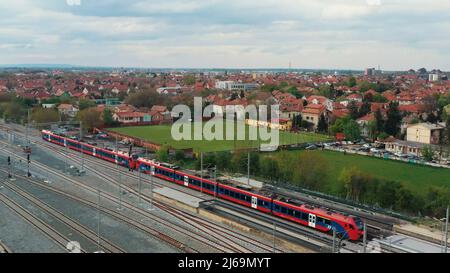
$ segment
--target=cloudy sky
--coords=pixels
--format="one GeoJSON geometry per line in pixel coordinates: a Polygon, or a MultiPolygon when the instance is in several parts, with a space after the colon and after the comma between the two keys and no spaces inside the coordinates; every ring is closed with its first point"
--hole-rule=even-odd
{"type": "Polygon", "coordinates": [[[450,70],[450,1],[446,0],[147,0],[0,0],[0,64],[68,64],[98,66],[168,67],[239,68],[286,68],[291,61],[292,67],[309,68],[361,69],[380,65],[385,70],[400,70],[423,67],[450,70]]]}

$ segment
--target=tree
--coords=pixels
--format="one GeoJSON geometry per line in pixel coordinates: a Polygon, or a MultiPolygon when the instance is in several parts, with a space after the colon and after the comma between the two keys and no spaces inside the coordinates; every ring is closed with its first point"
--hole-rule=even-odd
{"type": "Polygon", "coordinates": [[[427,162],[431,162],[434,158],[435,153],[430,145],[425,145],[423,148],[421,153],[423,157],[427,162]]]}
{"type": "Polygon", "coordinates": [[[294,174],[293,179],[294,182],[302,187],[313,190],[322,190],[327,177],[328,170],[328,166],[326,162],[322,156],[316,153],[308,151],[301,154],[295,161],[295,168],[292,170],[294,174]]]}
{"type": "Polygon", "coordinates": [[[357,85],[356,78],[352,76],[352,77],[349,78],[347,85],[349,87],[353,87],[357,85]]]}
{"type": "Polygon", "coordinates": [[[158,93],[152,88],[150,89],[149,89],[130,94],[125,100],[125,104],[129,104],[139,108],[141,107],[145,107],[149,108],[155,105],[168,105],[168,98],[165,96],[158,93]]]}
{"type": "Polygon", "coordinates": [[[221,170],[230,170],[231,160],[232,157],[230,152],[226,151],[222,152],[218,152],[216,155],[216,164],[218,169],[221,170]]]}
{"type": "Polygon", "coordinates": [[[160,148],[156,153],[156,158],[161,162],[168,162],[169,156],[169,150],[168,146],[165,145],[161,147],[160,148]]]}
{"type": "Polygon", "coordinates": [[[175,160],[179,162],[180,162],[184,161],[185,157],[185,155],[183,151],[181,150],[176,150],[175,155],[175,160]]]}
{"type": "Polygon", "coordinates": [[[338,133],[343,133],[345,134],[347,139],[353,141],[357,140],[361,138],[361,134],[359,124],[348,116],[347,117],[341,118],[336,120],[335,122],[331,127],[331,131],[334,135],[338,133]]]}
{"type": "Polygon", "coordinates": [[[376,133],[378,134],[382,132],[384,132],[384,120],[380,109],[377,109],[375,113],[375,119],[376,129],[376,133]]]}
{"type": "Polygon", "coordinates": [[[359,114],[359,110],[357,105],[355,101],[351,101],[348,106],[348,110],[349,108],[351,118],[356,120],[357,119],[360,117],[359,114]]]}
{"type": "Polygon", "coordinates": [[[96,105],[94,101],[85,99],[81,99],[79,102],[79,109],[82,110],[93,107],[96,105]]]}
{"type": "Polygon", "coordinates": [[[447,143],[445,144],[450,145],[450,117],[447,117],[446,121],[446,125],[444,131],[444,143],[447,143]]]}
{"type": "Polygon", "coordinates": [[[190,74],[188,75],[186,75],[183,80],[185,85],[194,85],[196,80],[194,75],[190,74]]]}
{"type": "Polygon", "coordinates": [[[112,126],[116,124],[116,122],[114,121],[112,113],[110,109],[106,108],[105,108],[103,112],[103,121],[105,126],[112,126]]]}
{"type": "Polygon", "coordinates": [[[371,104],[368,102],[364,102],[359,110],[358,116],[361,117],[362,117],[370,113],[371,111],[371,104]]]}
{"type": "Polygon", "coordinates": [[[398,109],[398,103],[394,102],[390,102],[389,109],[387,113],[387,119],[385,125],[385,132],[393,136],[397,136],[400,130],[400,128],[402,117],[398,109]]]}
{"type": "Polygon", "coordinates": [[[324,115],[321,115],[319,119],[318,126],[318,131],[323,133],[328,131],[328,124],[326,120],[324,115]]]}
{"type": "Polygon", "coordinates": [[[354,141],[361,139],[361,133],[359,125],[356,121],[352,120],[351,120],[345,124],[344,127],[343,132],[345,135],[347,140],[354,141]]]}
{"type": "Polygon", "coordinates": [[[41,108],[37,108],[33,109],[31,116],[31,120],[36,123],[46,123],[55,122],[59,121],[59,115],[58,111],[54,109],[51,109],[41,108]]]}
{"type": "Polygon", "coordinates": [[[259,165],[260,167],[260,174],[263,178],[267,178],[271,180],[271,181],[276,180],[278,179],[279,175],[279,169],[278,162],[272,158],[268,157],[262,157],[261,156],[259,165]]]}
{"type": "Polygon", "coordinates": [[[95,128],[100,127],[104,124],[103,123],[101,119],[101,113],[96,110],[92,108],[90,108],[78,112],[77,116],[77,120],[82,122],[83,129],[92,130],[95,128]]]}
{"type": "Polygon", "coordinates": [[[368,183],[370,179],[370,177],[354,167],[344,168],[341,173],[339,179],[343,186],[346,194],[346,198],[354,201],[359,202],[361,198],[364,193],[368,183]]]}

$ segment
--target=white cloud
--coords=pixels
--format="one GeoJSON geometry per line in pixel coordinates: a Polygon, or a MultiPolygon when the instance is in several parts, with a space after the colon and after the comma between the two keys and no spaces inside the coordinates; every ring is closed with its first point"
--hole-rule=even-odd
{"type": "Polygon", "coordinates": [[[0,1],[0,61],[11,63],[50,62],[95,65],[139,66],[242,67],[286,67],[290,60],[300,67],[313,67],[362,68],[379,64],[387,68],[405,68],[431,65],[450,70],[450,45],[446,37],[450,37],[450,1],[428,0],[392,0],[388,1],[374,0],[173,0],[131,0],[126,2],[119,0],[82,1],[81,6],[66,6],[63,0],[34,1],[28,0],[0,1]]]}

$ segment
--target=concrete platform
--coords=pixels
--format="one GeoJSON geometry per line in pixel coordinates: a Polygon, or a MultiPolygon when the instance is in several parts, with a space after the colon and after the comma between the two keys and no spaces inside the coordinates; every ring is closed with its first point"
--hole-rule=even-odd
{"type": "Polygon", "coordinates": [[[442,246],[429,242],[415,238],[403,235],[393,235],[382,240],[378,240],[379,243],[389,248],[401,250],[402,252],[413,253],[441,253],[443,249],[442,246]]]}
{"type": "MultiPolygon", "coordinates": [[[[406,224],[404,225],[398,225],[394,226],[394,230],[399,233],[407,235],[412,237],[416,237],[424,240],[432,242],[436,244],[442,244],[444,236],[443,237],[443,232],[437,231],[438,230],[433,230],[425,226],[419,226],[410,224],[406,224]]],[[[449,237],[448,244],[449,246],[450,244],[450,239],[449,237]]]]}
{"type": "Polygon", "coordinates": [[[203,200],[194,196],[176,190],[166,187],[161,188],[153,189],[154,196],[158,199],[165,202],[170,203],[177,206],[197,213],[200,206],[200,204],[203,200]]]}

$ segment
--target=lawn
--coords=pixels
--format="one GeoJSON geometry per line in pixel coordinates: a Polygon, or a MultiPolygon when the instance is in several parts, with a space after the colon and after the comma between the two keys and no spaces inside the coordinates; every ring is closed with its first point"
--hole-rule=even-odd
{"type": "MultiPolygon", "coordinates": [[[[323,151],[313,151],[324,158],[328,164],[329,169],[328,182],[331,191],[334,192],[337,190],[339,185],[338,180],[342,170],[346,167],[354,166],[362,171],[370,174],[376,177],[401,182],[412,190],[418,193],[425,193],[430,185],[450,187],[450,170],[446,169],[430,167],[384,159],[374,158],[366,156],[344,154],[339,152],[323,151]]],[[[293,151],[293,153],[301,153],[305,151],[293,151]]]]}
{"type": "MultiPolygon", "coordinates": [[[[172,138],[171,131],[171,126],[167,125],[161,125],[159,126],[151,126],[129,127],[115,128],[110,130],[147,140],[157,144],[169,145],[176,149],[181,149],[192,148],[196,152],[208,152],[234,150],[235,149],[254,148],[258,147],[260,143],[268,143],[263,141],[253,140],[249,140],[248,134],[250,126],[246,126],[246,140],[216,140],[208,141],[204,140],[200,141],[196,140],[185,140],[177,141],[172,138]]],[[[328,136],[311,133],[298,133],[280,132],[279,138],[281,145],[286,144],[291,144],[317,142],[321,142],[329,140],[328,136]]],[[[192,126],[191,136],[193,136],[194,126],[192,126]]],[[[226,128],[230,128],[227,123],[224,132],[225,135],[226,128]]]]}

